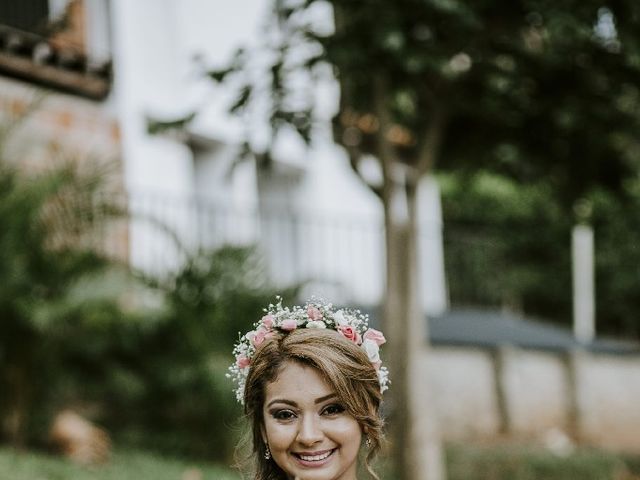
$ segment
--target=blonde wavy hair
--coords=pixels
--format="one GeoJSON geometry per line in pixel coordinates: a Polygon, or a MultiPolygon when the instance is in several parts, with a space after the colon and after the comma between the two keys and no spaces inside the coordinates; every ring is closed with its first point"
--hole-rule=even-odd
{"type": "Polygon", "coordinates": [[[383,422],[380,412],[382,397],[377,373],[364,350],[334,330],[310,329],[299,329],[288,333],[279,332],[260,345],[253,358],[246,382],[244,393],[244,412],[251,428],[250,439],[252,450],[251,457],[255,459],[254,472],[254,480],[287,480],[286,474],[272,459],[268,460],[264,459],[265,447],[261,432],[264,421],[263,412],[267,384],[276,380],[286,362],[296,362],[316,369],[324,380],[333,388],[347,412],[354,417],[369,440],[369,445],[363,459],[365,468],[372,478],[380,480],[370,465],[382,447],[383,435],[383,422]]]}

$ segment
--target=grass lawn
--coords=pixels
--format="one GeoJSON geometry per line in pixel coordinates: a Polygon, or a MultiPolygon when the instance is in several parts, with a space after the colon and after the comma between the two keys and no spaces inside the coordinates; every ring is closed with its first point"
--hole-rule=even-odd
{"type": "Polygon", "coordinates": [[[212,465],[201,462],[191,462],[167,458],[159,455],[137,451],[133,452],[116,451],[109,463],[102,467],[86,468],[77,466],[61,458],[35,453],[21,453],[5,448],[0,448],[0,479],[5,480],[193,480],[240,480],[239,476],[229,469],[221,466],[212,465]],[[194,470],[199,470],[200,477],[194,470]]]}
{"type": "MultiPolygon", "coordinates": [[[[524,445],[479,446],[455,445],[447,448],[448,480],[640,480],[640,457],[627,457],[596,450],[580,449],[567,456],[557,456],[543,449],[524,445]]],[[[57,457],[34,453],[18,453],[7,448],[0,448],[0,479],[15,480],[240,480],[240,476],[228,468],[199,462],[190,462],[139,451],[116,451],[109,464],[98,468],[83,468],[57,457]]],[[[383,480],[394,480],[394,475],[384,468],[385,461],[378,470],[383,480]]]]}
{"type": "Polygon", "coordinates": [[[541,447],[533,447],[529,445],[503,444],[504,445],[484,446],[459,445],[447,447],[448,480],[598,480],[640,480],[640,457],[625,456],[600,450],[580,448],[567,455],[556,455],[541,447]]]}

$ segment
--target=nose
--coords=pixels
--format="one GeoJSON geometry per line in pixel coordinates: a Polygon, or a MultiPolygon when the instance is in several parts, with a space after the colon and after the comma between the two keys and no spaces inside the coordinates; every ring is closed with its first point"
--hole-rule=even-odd
{"type": "Polygon", "coordinates": [[[322,441],[324,435],[319,423],[319,419],[312,415],[305,415],[300,423],[296,439],[301,445],[310,446],[321,441],[322,441]]]}

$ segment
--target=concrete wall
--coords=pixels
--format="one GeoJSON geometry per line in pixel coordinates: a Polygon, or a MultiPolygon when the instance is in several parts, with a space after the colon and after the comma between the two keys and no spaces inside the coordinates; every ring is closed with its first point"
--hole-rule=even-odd
{"type": "Polygon", "coordinates": [[[436,409],[438,410],[444,436],[447,440],[492,437],[500,432],[501,422],[495,385],[495,371],[492,356],[485,350],[439,347],[433,349],[427,363],[436,409]]]}
{"type": "Polygon", "coordinates": [[[589,445],[636,453],[640,453],[640,361],[640,355],[619,356],[579,352],[555,353],[504,347],[493,350],[465,347],[435,346],[424,359],[443,436],[448,440],[489,439],[500,436],[547,441],[552,433],[560,431],[575,441],[589,445]]]}
{"type": "Polygon", "coordinates": [[[504,429],[513,433],[524,436],[539,436],[556,427],[567,429],[567,414],[569,406],[568,383],[568,374],[565,367],[566,363],[562,357],[534,351],[519,350],[514,348],[509,348],[498,351],[498,360],[502,366],[502,376],[500,380],[503,384],[505,412],[506,415],[504,429]]]}
{"type": "Polygon", "coordinates": [[[583,355],[578,361],[577,381],[580,394],[580,421],[578,425],[580,438],[589,443],[620,449],[628,449],[640,453],[640,359],[636,357],[596,356],[583,355]]]}

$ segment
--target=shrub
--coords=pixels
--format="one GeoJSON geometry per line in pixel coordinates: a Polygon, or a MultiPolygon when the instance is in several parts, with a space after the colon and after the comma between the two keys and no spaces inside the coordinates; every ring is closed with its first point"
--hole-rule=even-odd
{"type": "MultiPolygon", "coordinates": [[[[520,186],[512,180],[483,173],[471,178],[450,174],[441,176],[444,226],[445,258],[451,302],[455,305],[466,304],[485,306],[508,307],[568,325],[572,319],[571,238],[574,217],[561,209],[548,186],[539,184],[520,186]]],[[[598,332],[640,338],[640,324],[637,313],[640,308],[640,286],[637,269],[640,258],[640,224],[637,213],[640,208],[640,187],[630,184],[625,200],[602,190],[594,190],[582,203],[582,208],[594,229],[595,239],[596,297],[598,332]]]]}
{"type": "Polygon", "coordinates": [[[168,452],[226,461],[230,460],[238,437],[241,412],[231,391],[232,385],[226,377],[227,368],[232,360],[231,350],[239,332],[247,331],[259,317],[263,307],[274,299],[277,292],[288,298],[296,294],[296,288],[278,292],[270,288],[260,258],[252,248],[227,246],[212,252],[198,252],[189,258],[178,272],[162,280],[146,279],[164,298],[163,314],[139,339],[138,350],[128,352],[128,369],[119,376],[132,387],[111,390],[110,410],[103,420],[123,441],[168,452]]]}
{"type": "Polygon", "coordinates": [[[64,379],[64,371],[58,368],[58,354],[66,340],[65,333],[73,322],[85,323],[93,320],[89,312],[97,313],[106,309],[110,317],[118,307],[113,301],[104,299],[79,303],[72,300],[77,287],[91,277],[99,276],[110,267],[110,263],[92,248],[90,234],[95,222],[94,214],[99,205],[100,173],[82,173],[68,165],[29,175],[20,171],[13,162],[8,161],[3,155],[0,159],[0,285],[0,392],[0,437],[18,446],[40,437],[46,415],[41,415],[50,404],[51,394],[64,379]]]}

